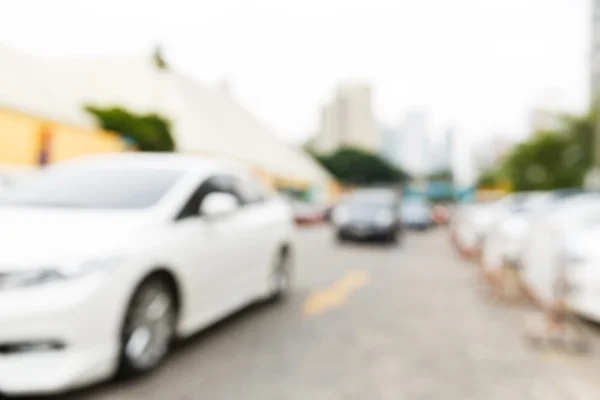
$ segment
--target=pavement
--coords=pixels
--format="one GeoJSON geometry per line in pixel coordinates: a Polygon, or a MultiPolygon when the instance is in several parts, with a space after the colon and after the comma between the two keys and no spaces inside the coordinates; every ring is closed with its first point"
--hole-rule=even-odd
{"type": "Polygon", "coordinates": [[[409,233],[400,245],[336,245],[333,233],[326,226],[300,230],[298,240],[297,278],[294,295],[283,304],[252,306],[179,345],[164,367],[148,378],[127,382],[111,382],[61,398],[77,400],[197,400],[342,400],[583,400],[600,398],[600,368],[593,355],[586,358],[532,349],[524,339],[524,311],[487,303],[480,295],[476,270],[456,254],[443,227],[424,233],[409,233]]]}

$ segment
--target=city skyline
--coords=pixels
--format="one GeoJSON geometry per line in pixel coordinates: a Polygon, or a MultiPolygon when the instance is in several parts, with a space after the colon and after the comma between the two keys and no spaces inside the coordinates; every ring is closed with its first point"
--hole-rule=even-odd
{"type": "Polygon", "coordinates": [[[316,134],[310,141],[311,147],[316,151],[322,153],[330,153],[342,147],[352,147],[359,148],[373,152],[378,152],[381,138],[379,128],[373,112],[373,96],[371,86],[366,82],[354,80],[339,82],[331,98],[321,109],[321,124],[316,134]]]}
{"type": "Polygon", "coordinates": [[[375,106],[378,121],[391,124],[397,117],[398,111],[421,105],[430,110],[435,119],[456,121],[466,140],[500,131],[521,135],[527,128],[527,112],[546,99],[548,91],[558,94],[566,110],[583,110],[588,99],[589,23],[588,2],[568,0],[457,0],[395,1],[375,0],[367,2],[308,1],[290,8],[272,0],[258,0],[252,4],[231,0],[216,3],[202,2],[191,9],[185,2],[160,0],[117,2],[113,0],[85,3],[69,0],[11,2],[0,16],[0,33],[2,44],[44,57],[78,58],[112,54],[147,54],[160,42],[170,65],[215,86],[226,76],[234,95],[289,142],[303,141],[318,125],[318,105],[323,103],[337,81],[346,77],[363,77],[371,82],[378,94],[375,106]],[[111,20],[111,30],[105,30],[105,20],[111,20]],[[341,17],[338,10],[343,6],[345,11],[341,17]],[[34,3],[37,13],[29,12],[34,3]],[[357,24],[365,28],[356,31],[357,24]]]}

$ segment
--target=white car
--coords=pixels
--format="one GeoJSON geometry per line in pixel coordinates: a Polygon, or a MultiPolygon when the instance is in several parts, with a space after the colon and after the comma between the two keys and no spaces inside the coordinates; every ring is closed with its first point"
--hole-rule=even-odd
{"type": "Polygon", "coordinates": [[[548,306],[557,300],[556,284],[564,264],[568,249],[569,237],[579,231],[589,223],[600,219],[600,194],[586,194],[568,200],[548,214],[539,216],[532,224],[529,236],[522,257],[522,277],[524,282],[540,301],[548,306]]]}
{"type": "Polygon", "coordinates": [[[4,172],[0,172],[0,193],[1,193],[17,183],[20,180],[21,176],[27,174],[24,172],[18,173],[4,172]]]}
{"type": "Polygon", "coordinates": [[[600,214],[594,219],[588,219],[586,224],[567,238],[565,247],[564,266],[567,289],[566,301],[572,311],[582,316],[597,322],[600,321],[600,300],[599,296],[600,280],[600,248],[598,244],[600,240],[600,214]]]}
{"type": "Polygon", "coordinates": [[[486,236],[497,220],[504,212],[515,204],[523,195],[521,194],[513,194],[504,197],[497,201],[482,203],[478,203],[461,207],[456,216],[453,216],[451,227],[455,233],[456,240],[461,248],[469,252],[477,251],[481,251],[486,236]]]}
{"type": "Polygon", "coordinates": [[[562,192],[546,192],[532,193],[518,201],[510,208],[505,209],[503,213],[499,215],[496,222],[489,231],[483,245],[483,264],[486,269],[493,270],[498,270],[506,263],[511,264],[516,267],[520,266],[521,257],[527,243],[532,223],[536,218],[554,207],[568,196],[562,192]]]}
{"type": "Polygon", "coordinates": [[[269,196],[246,168],[222,161],[181,155],[131,153],[96,156],[47,167],[0,197],[0,327],[0,394],[7,395],[56,394],[110,378],[117,373],[126,376],[143,374],[158,367],[167,355],[172,339],[187,337],[252,302],[259,300],[284,297],[290,289],[292,273],[294,224],[290,205],[278,196],[269,196]]]}

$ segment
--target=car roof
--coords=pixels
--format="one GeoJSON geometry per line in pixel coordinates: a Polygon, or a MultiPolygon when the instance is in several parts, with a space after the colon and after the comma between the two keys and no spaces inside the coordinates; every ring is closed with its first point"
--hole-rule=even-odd
{"type": "Polygon", "coordinates": [[[97,154],[80,157],[53,165],[71,165],[92,166],[123,167],[157,169],[174,169],[188,171],[197,171],[221,169],[228,171],[241,171],[248,168],[243,168],[243,164],[230,161],[213,156],[197,155],[175,153],[128,152],[122,153],[97,154]]]}
{"type": "Polygon", "coordinates": [[[347,201],[366,201],[370,200],[383,201],[397,201],[400,197],[398,193],[392,189],[374,188],[367,189],[360,189],[353,192],[348,196],[347,201]]]}

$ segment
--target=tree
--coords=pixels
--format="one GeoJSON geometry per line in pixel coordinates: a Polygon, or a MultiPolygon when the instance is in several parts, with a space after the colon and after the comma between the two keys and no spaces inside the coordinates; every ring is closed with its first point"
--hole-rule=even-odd
{"type": "Polygon", "coordinates": [[[588,167],[584,154],[583,145],[573,131],[563,133],[551,132],[539,132],[530,140],[519,145],[510,153],[505,161],[505,169],[515,191],[542,190],[549,190],[582,186],[584,177],[588,167]]]}
{"type": "Polygon", "coordinates": [[[450,170],[443,170],[430,174],[428,178],[429,180],[448,181],[452,181],[453,179],[453,172],[450,170]]]}
{"type": "Polygon", "coordinates": [[[593,160],[594,136],[597,115],[593,110],[584,115],[569,115],[563,116],[563,123],[561,128],[555,131],[545,131],[537,132],[528,140],[516,146],[495,168],[485,171],[479,179],[478,186],[501,186],[506,180],[515,191],[544,190],[579,187],[583,185],[585,176],[592,164],[593,160]]]}
{"type": "Polygon", "coordinates": [[[594,108],[584,115],[568,115],[564,117],[564,131],[563,133],[571,137],[574,143],[580,147],[581,151],[581,159],[580,161],[582,165],[591,167],[594,155],[594,138],[597,119],[597,113],[594,108]]]}
{"type": "Polygon", "coordinates": [[[119,134],[124,138],[132,140],[141,151],[175,151],[175,143],[171,131],[171,124],[169,120],[159,115],[153,113],[140,115],[119,107],[113,107],[103,108],[92,106],[86,106],[85,110],[96,118],[99,126],[106,130],[115,132],[119,134]]]}
{"type": "Polygon", "coordinates": [[[476,186],[479,188],[497,188],[502,186],[506,182],[506,178],[504,172],[501,168],[497,167],[488,169],[482,172],[477,181],[476,186]]]}
{"type": "Polygon", "coordinates": [[[315,158],[340,181],[347,184],[356,185],[402,183],[409,177],[405,173],[378,156],[369,152],[360,149],[350,148],[343,148],[332,154],[328,155],[314,155],[315,158]]]}

